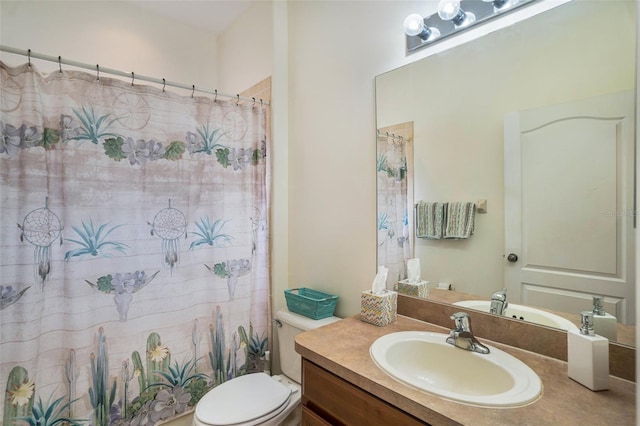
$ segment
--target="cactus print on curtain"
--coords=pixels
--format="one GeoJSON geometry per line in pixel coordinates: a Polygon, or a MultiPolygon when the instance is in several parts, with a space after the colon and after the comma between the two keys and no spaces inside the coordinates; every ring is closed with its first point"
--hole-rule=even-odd
{"type": "Polygon", "coordinates": [[[196,402],[211,388],[235,376],[262,369],[262,358],[269,345],[269,306],[267,158],[266,110],[254,105],[174,94],[155,88],[68,70],[41,75],[32,64],[12,68],[0,63],[0,209],[2,220],[0,224],[0,384],[4,389],[1,424],[129,424],[138,425],[153,424],[192,410],[196,402]]]}

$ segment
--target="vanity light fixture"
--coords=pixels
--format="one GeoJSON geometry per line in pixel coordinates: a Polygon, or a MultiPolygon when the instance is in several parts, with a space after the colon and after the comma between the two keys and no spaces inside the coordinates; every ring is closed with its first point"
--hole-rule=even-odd
{"type": "Polygon", "coordinates": [[[437,9],[437,13],[424,17],[416,13],[409,15],[404,22],[404,28],[406,36],[407,53],[411,53],[419,49],[454,35],[469,28],[526,5],[540,0],[440,0],[437,9]]]}

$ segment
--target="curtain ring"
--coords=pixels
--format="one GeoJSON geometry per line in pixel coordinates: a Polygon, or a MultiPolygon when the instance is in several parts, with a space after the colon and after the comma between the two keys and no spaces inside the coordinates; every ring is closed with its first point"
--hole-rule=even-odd
{"type": "Polygon", "coordinates": [[[237,101],[236,102],[236,106],[238,106],[239,102],[239,94],[236,95],[237,101]]]}
{"type": "Polygon", "coordinates": [[[131,86],[134,86],[134,81],[135,77],[134,72],[131,72],[132,80],[131,82],[131,86]]]}
{"type": "Polygon", "coordinates": [[[261,97],[260,102],[260,107],[263,108],[263,100],[261,97]]]}
{"type": "Polygon", "coordinates": [[[97,75],[97,79],[95,80],[99,81],[99,64],[96,64],[97,75]]]}
{"type": "Polygon", "coordinates": [[[256,98],[254,97],[252,97],[253,103],[252,107],[255,107],[256,102],[256,98]]]}
{"type": "Polygon", "coordinates": [[[162,91],[164,94],[165,90],[166,82],[165,78],[162,79],[163,83],[162,91]]]}
{"type": "Polygon", "coordinates": [[[215,94],[214,102],[217,102],[218,92],[218,91],[216,88],[214,92],[215,94]]]}
{"type": "Polygon", "coordinates": [[[59,70],[60,74],[62,74],[61,61],[61,56],[58,56],[59,70]]]}
{"type": "Polygon", "coordinates": [[[31,65],[31,49],[28,49],[28,66],[30,69],[31,65]]]}
{"type": "Polygon", "coordinates": [[[191,97],[194,98],[195,86],[196,85],[192,85],[192,92],[191,97]]]}

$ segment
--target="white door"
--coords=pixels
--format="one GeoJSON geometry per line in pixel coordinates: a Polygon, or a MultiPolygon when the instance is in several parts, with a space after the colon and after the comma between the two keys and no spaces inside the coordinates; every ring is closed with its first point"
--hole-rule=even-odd
{"type": "Polygon", "coordinates": [[[505,114],[505,283],[510,301],[576,314],[591,308],[593,295],[604,295],[605,310],[627,324],[635,324],[634,191],[634,92],[623,92],[574,102],[505,114]]]}

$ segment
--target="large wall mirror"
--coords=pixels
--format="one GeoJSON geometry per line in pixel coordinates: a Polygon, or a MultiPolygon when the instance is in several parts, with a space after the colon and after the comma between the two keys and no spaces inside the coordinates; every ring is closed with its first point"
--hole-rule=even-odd
{"type": "Polygon", "coordinates": [[[378,211],[378,261],[385,244],[420,259],[421,278],[429,281],[429,297],[454,304],[467,299],[488,301],[496,290],[507,288],[507,299],[512,305],[533,306],[578,324],[580,311],[592,309],[592,296],[603,296],[604,309],[617,319],[617,342],[635,347],[635,296],[634,185],[636,46],[636,3],[632,0],[614,1],[576,0],[456,47],[375,77],[378,143],[409,138],[410,148],[400,166],[380,166],[380,148],[378,158],[378,198],[381,194],[380,172],[397,181],[408,172],[407,212],[395,218],[408,224],[403,234],[388,232],[378,211]],[[468,239],[441,239],[415,238],[415,202],[475,202],[486,199],[486,213],[476,210],[474,232],[468,239]],[[409,131],[380,139],[397,126],[409,127],[409,131]],[[453,291],[437,289],[439,283],[451,283],[453,291]]]}

